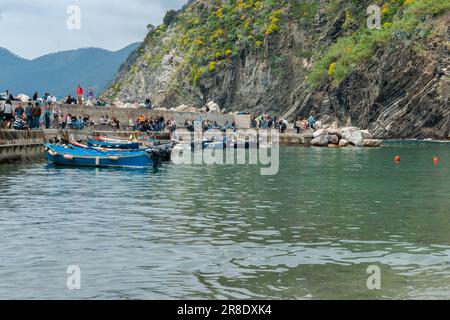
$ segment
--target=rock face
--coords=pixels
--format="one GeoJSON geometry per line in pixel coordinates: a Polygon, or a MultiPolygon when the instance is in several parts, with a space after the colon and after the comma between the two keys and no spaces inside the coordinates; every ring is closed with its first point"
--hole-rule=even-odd
{"type": "MultiPolygon", "coordinates": [[[[292,120],[296,116],[307,117],[313,112],[322,124],[336,123],[341,127],[357,127],[371,132],[375,138],[435,138],[446,139],[450,134],[450,84],[449,55],[450,47],[448,39],[450,20],[448,10],[438,15],[428,14],[419,25],[412,32],[393,32],[390,40],[376,46],[373,53],[365,61],[357,63],[346,77],[338,83],[326,75],[319,85],[313,86],[307,83],[311,72],[329,47],[343,37],[348,37],[366,25],[365,9],[374,1],[355,1],[338,0],[334,5],[327,1],[318,1],[308,7],[298,7],[296,2],[285,0],[264,3],[265,9],[261,12],[283,12],[277,17],[279,31],[267,28],[270,17],[260,22],[264,28],[255,30],[245,39],[253,45],[235,45],[237,40],[230,44],[230,49],[216,52],[217,61],[210,61],[192,78],[198,66],[189,62],[189,56],[193,53],[178,43],[197,26],[211,25],[223,39],[232,34],[241,39],[245,28],[224,29],[220,32],[219,27],[231,28],[220,23],[221,14],[214,11],[215,5],[227,5],[230,1],[193,0],[180,12],[180,16],[198,14],[190,20],[179,18],[172,23],[152,31],[137,52],[128,59],[103,97],[113,100],[117,98],[125,102],[143,101],[150,95],[157,106],[169,108],[184,104],[201,108],[212,100],[222,107],[224,113],[243,111],[258,114],[266,112],[292,120]],[[182,34],[179,30],[188,30],[182,34]]],[[[371,139],[363,132],[353,132],[349,130],[345,136],[337,132],[330,133],[346,140],[355,145],[362,145],[364,139],[371,139]]],[[[252,15],[244,8],[236,8],[240,20],[252,15]]],[[[194,41],[210,43],[212,38],[204,39],[200,33],[194,41]]],[[[212,50],[212,45],[206,47],[205,54],[212,50]]]]}

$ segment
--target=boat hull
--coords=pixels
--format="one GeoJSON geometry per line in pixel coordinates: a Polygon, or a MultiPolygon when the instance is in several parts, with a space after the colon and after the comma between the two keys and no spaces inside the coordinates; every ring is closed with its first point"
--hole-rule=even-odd
{"type": "Polygon", "coordinates": [[[104,167],[127,168],[144,168],[157,166],[159,162],[152,159],[150,154],[144,151],[132,152],[120,152],[116,151],[106,152],[102,152],[92,149],[93,150],[74,147],[57,146],[47,145],[47,153],[48,163],[52,165],[89,167],[104,167]]]}

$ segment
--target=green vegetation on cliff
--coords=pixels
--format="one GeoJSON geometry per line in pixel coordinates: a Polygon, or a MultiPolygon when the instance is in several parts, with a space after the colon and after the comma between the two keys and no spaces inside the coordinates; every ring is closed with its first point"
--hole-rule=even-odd
{"type": "Polygon", "coordinates": [[[384,2],[381,7],[382,21],[382,25],[381,29],[368,29],[364,24],[355,32],[352,35],[340,38],[324,52],[315,64],[308,78],[308,82],[313,86],[317,86],[328,77],[333,79],[334,83],[338,84],[348,76],[349,76],[355,66],[374,56],[376,49],[390,40],[394,37],[403,41],[419,40],[429,35],[431,26],[427,23],[427,19],[431,16],[437,16],[450,9],[450,2],[441,0],[392,0],[384,2]]]}
{"type": "MultiPolygon", "coordinates": [[[[430,35],[434,35],[435,18],[450,10],[450,2],[442,0],[332,0],[328,1],[302,0],[192,0],[180,10],[167,12],[162,25],[155,27],[148,25],[149,32],[138,52],[126,62],[104,96],[111,99],[142,100],[149,95],[154,95],[157,102],[163,104],[191,103],[200,105],[208,99],[217,99],[226,105],[238,86],[246,86],[239,95],[246,103],[236,101],[236,105],[253,106],[267,104],[272,100],[288,99],[293,90],[313,91],[325,84],[332,83],[336,86],[349,76],[356,67],[362,66],[379,52],[378,48],[396,46],[402,43],[407,47],[416,47],[419,51],[430,35]],[[368,6],[378,4],[382,17],[380,30],[367,28],[368,6]],[[245,83],[235,86],[231,82],[244,78],[245,83]],[[261,94],[259,98],[248,98],[255,90],[261,94]],[[222,84],[228,80],[228,91],[222,84]],[[267,95],[267,89],[273,91],[267,95]]],[[[277,103],[277,108],[283,108],[284,101],[277,103]]]]}
{"type": "MultiPolygon", "coordinates": [[[[231,61],[242,49],[253,51],[260,50],[264,43],[272,35],[280,30],[281,21],[286,13],[284,6],[286,1],[258,0],[235,0],[222,3],[218,1],[210,6],[200,2],[195,6],[189,6],[178,14],[170,19],[170,24],[164,24],[155,30],[155,37],[164,36],[164,31],[172,27],[176,35],[168,42],[163,51],[175,49],[186,56],[185,62],[190,68],[193,82],[195,82],[205,73],[212,73],[231,61]]],[[[161,55],[149,57],[149,64],[156,63],[161,60],[161,55]]]]}

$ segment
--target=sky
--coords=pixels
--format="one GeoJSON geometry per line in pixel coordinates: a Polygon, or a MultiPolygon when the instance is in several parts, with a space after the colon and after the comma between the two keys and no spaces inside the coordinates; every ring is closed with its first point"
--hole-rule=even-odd
{"type": "Polygon", "coordinates": [[[48,0],[0,0],[0,47],[3,47],[24,58],[31,59],[50,53],[87,47],[98,47],[114,51],[122,48],[134,42],[142,41],[147,33],[147,24],[159,25],[168,9],[180,9],[188,0],[48,0]]]}

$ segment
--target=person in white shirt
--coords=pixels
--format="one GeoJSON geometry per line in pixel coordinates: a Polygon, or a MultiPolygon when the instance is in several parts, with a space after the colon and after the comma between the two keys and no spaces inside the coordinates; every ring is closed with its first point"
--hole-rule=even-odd
{"type": "Polygon", "coordinates": [[[8,129],[10,128],[13,116],[13,107],[11,102],[9,99],[5,102],[4,106],[3,115],[3,119],[5,123],[5,127],[8,129]]]}

